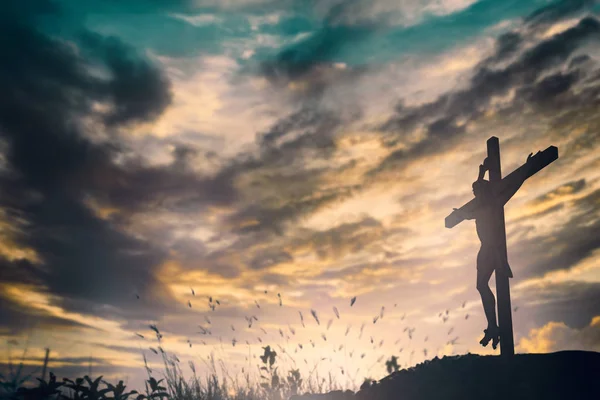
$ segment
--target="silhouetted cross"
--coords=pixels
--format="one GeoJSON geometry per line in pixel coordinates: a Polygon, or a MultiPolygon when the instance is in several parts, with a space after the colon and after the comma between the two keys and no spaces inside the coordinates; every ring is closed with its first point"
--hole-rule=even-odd
{"type": "MultiPolygon", "coordinates": [[[[497,197],[505,197],[506,202],[514,193],[511,188],[516,178],[523,181],[538,172],[558,158],[558,148],[552,145],[542,152],[538,152],[529,162],[523,165],[502,180],[501,171],[499,141],[497,137],[491,137],[487,142],[487,151],[488,155],[487,164],[493,195],[497,197]]],[[[500,334],[501,355],[507,357],[514,356],[514,344],[512,322],[509,278],[512,274],[509,268],[503,269],[496,268],[495,272],[496,280],[496,289],[498,316],[498,322],[500,334]]],[[[494,214],[494,221],[488,222],[497,229],[494,233],[500,256],[504,258],[503,265],[508,265],[507,258],[505,223],[503,203],[494,214]]],[[[474,198],[457,210],[452,212],[445,220],[445,228],[452,228],[464,220],[464,215],[472,214],[478,210],[478,199],[474,198]]]]}

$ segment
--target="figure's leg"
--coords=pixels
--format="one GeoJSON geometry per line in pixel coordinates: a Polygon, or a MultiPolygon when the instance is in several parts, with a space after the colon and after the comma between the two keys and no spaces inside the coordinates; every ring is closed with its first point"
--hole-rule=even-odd
{"type": "Polygon", "coordinates": [[[482,248],[479,253],[477,259],[477,289],[480,293],[486,318],[488,323],[488,330],[497,330],[495,297],[488,284],[494,269],[493,268],[493,263],[489,256],[489,252],[482,248]]]}

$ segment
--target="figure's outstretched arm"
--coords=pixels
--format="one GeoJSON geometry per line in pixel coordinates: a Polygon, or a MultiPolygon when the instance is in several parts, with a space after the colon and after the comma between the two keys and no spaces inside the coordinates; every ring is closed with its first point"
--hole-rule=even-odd
{"type": "Polygon", "coordinates": [[[527,159],[525,164],[525,168],[519,169],[517,174],[512,174],[504,179],[506,180],[504,190],[496,195],[500,205],[505,205],[509,201],[522,185],[529,176],[529,172],[532,165],[531,160],[533,153],[530,153],[527,159]]]}
{"type": "Polygon", "coordinates": [[[458,213],[463,219],[468,220],[472,220],[476,218],[474,214],[474,213],[459,209],[455,208],[453,208],[454,212],[458,213]]]}

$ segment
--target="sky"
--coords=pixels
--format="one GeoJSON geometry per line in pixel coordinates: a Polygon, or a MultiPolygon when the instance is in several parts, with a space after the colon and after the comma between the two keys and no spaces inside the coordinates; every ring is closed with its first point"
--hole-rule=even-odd
{"type": "Polygon", "coordinates": [[[0,368],[22,357],[30,370],[42,364],[46,347],[50,349],[50,368],[59,376],[101,375],[139,389],[146,374],[143,358],[158,372],[162,363],[152,324],[163,334],[162,348],[179,359],[185,374],[190,374],[189,361],[203,374],[215,359],[217,373],[260,380],[257,358],[268,344],[278,353],[280,371],[298,368],[307,379],[332,373],[341,387],[355,388],[366,377],[385,377],[385,360],[395,354],[404,368],[443,355],[499,353],[478,344],[486,323],[475,283],[478,243],[473,220],[446,230],[443,218],[472,198],[471,188],[491,135],[499,138],[504,176],[524,163],[528,154],[557,145],[560,158],[528,180],[505,207],[516,352],[535,353],[574,349],[600,351],[600,6],[596,1],[478,0],[119,0],[7,0],[0,13],[0,261],[0,368]]]}

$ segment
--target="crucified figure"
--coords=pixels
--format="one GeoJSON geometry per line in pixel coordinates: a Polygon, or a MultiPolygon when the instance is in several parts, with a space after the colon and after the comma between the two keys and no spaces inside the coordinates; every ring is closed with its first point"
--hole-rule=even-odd
{"type": "Polygon", "coordinates": [[[517,191],[530,174],[532,153],[527,157],[526,167],[519,170],[505,179],[505,184],[501,191],[489,181],[484,179],[484,175],[489,170],[488,157],[479,167],[479,174],[477,179],[472,185],[473,193],[477,201],[477,207],[471,212],[467,212],[454,208],[455,211],[460,212],[462,217],[469,220],[475,219],[477,234],[481,243],[481,247],[477,256],[477,289],[480,293],[488,326],[480,343],[485,347],[492,339],[492,345],[495,350],[499,342],[499,328],[496,321],[496,304],[494,295],[488,284],[492,273],[496,270],[500,270],[509,277],[513,276],[507,259],[499,247],[500,241],[497,236],[501,231],[498,223],[503,223],[497,216],[507,202],[517,191]]]}

